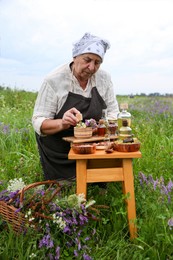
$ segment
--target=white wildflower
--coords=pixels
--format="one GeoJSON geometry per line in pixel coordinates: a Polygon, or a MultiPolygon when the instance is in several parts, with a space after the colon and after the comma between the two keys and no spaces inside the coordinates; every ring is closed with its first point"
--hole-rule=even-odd
{"type": "Polygon", "coordinates": [[[29,222],[31,222],[36,218],[32,217],[30,219],[29,217],[29,222]]]}
{"type": "Polygon", "coordinates": [[[33,253],[28,257],[31,258],[35,258],[37,255],[33,253]]]}
{"type": "Polygon", "coordinates": [[[91,206],[97,202],[95,200],[91,200],[87,202],[85,206],[85,208],[87,208],[91,206]]]}
{"type": "Polygon", "coordinates": [[[46,185],[40,185],[34,188],[35,191],[44,190],[45,186],[46,185]]]}
{"type": "Polygon", "coordinates": [[[56,198],[55,202],[57,205],[60,201],[58,198],[56,198]]]}
{"type": "Polygon", "coordinates": [[[31,216],[31,209],[29,209],[27,213],[26,211],[25,218],[29,218],[27,217],[31,216]]]}
{"type": "Polygon", "coordinates": [[[35,228],[35,225],[30,225],[31,228],[35,228]]]}
{"type": "Polygon", "coordinates": [[[59,228],[63,230],[66,226],[66,222],[64,221],[63,221],[62,217],[56,216],[56,214],[54,214],[52,215],[54,220],[53,219],[53,223],[57,224],[59,227],[59,228]]]}
{"type": "Polygon", "coordinates": [[[78,194],[77,196],[79,204],[81,204],[86,201],[84,193],[80,193],[82,194],[78,194]]]}
{"type": "Polygon", "coordinates": [[[68,198],[68,205],[72,208],[80,208],[81,204],[86,201],[85,196],[83,193],[78,195],[74,194],[70,195],[68,198]]]}
{"type": "Polygon", "coordinates": [[[56,214],[55,213],[52,215],[53,219],[56,219],[56,214]]]}
{"type": "Polygon", "coordinates": [[[14,179],[9,181],[9,186],[8,184],[7,190],[11,192],[15,192],[15,191],[23,189],[26,185],[25,184],[22,179],[22,178],[17,179],[17,178],[14,179]]]}
{"type": "Polygon", "coordinates": [[[28,216],[31,215],[31,209],[29,209],[28,212],[28,216]]]}

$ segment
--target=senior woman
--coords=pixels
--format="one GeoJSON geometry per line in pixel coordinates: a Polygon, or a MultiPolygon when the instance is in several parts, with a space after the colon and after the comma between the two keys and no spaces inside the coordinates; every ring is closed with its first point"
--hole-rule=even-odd
{"type": "Polygon", "coordinates": [[[104,56],[108,48],[110,47],[109,42],[99,37],[92,35],[90,33],[86,33],[79,41],[75,43],[72,52],[73,60],[67,64],[59,67],[46,77],[38,94],[34,109],[32,120],[33,126],[36,133],[36,138],[45,180],[51,179],[62,180],[71,180],[75,178],[76,172],[75,160],[68,160],[68,153],[70,149],[70,144],[62,139],[64,136],[73,136],[73,128],[79,122],[75,114],[82,113],[84,120],[92,118],[96,120],[100,120],[102,113],[102,109],[107,109],[108,118],[116,119],[119,111],[118,105],[109,74],[99,68],[103,61],[104,56]]]}

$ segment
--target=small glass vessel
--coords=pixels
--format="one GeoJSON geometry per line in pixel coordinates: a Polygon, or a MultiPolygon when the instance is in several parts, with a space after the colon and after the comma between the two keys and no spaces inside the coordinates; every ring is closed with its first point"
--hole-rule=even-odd
{"type": "Polygon", "coordinates": [[[106,132],[107,128],[106,130],[105,120],[104,119],[100,119],[99,122],[97,130],[98,136],[105,136],[105,135],[107,131],[106,132]]]}
{"type": "Polygon", "coordinates": [[[108,130],[110,135],[115,135],[118,129],[118,125],[116,120],[108,120],[108,130]]]}
{"type": "Polygon", "coordinates": [[[107,109],[102,109],[102,117],[100,117],[106,121],[107,119],[107,109]]]}
{"type": "Polygon", "coordinates": [[[119,130],[119,139],[125,140],[123,139],[131,138],[132,136],[132,130],[128,125],[128,121],[125,119],[122,120],[122,125],[119,130]]]}
{"type": "Polygon", "coordinates": [[[127,103],[123,103],[121,104],[120,105],[120,109],[121,111],[118,115],[118,121],[117,119],[118,123],[118,127],[119,131],[122,125],[122,121],[125,119],[127,120],[129,128],[131,125],[131,114],[127,111],[128,107],[128,104],[127,103]]]}

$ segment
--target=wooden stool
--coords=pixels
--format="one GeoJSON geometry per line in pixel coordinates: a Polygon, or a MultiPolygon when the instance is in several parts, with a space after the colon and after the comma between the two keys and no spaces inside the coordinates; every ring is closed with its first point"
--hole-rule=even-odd
{"type": "Polygon", "coordinates": [[[141,157],[141,151],[125,153],[119,152],[115,152],[108,154],[103,150],[99,150],[92,154],[75,154],[71,148],[68,157],[70,159],[76,160],[76,182],[77,188],[76,193],[79,194],[84,193],[87,197],[87,183],[104,182],[114,182],[121,181],[123,185],[123,191],[124,195],[130,196],[126,199],[127,207],[127,213],[129,228],[130,236],[131,240],[137,236],[137,231],[135,223],[136,219],[136,208],[135,204],[134,183],[133,170],[132,159],[141,157]]]}

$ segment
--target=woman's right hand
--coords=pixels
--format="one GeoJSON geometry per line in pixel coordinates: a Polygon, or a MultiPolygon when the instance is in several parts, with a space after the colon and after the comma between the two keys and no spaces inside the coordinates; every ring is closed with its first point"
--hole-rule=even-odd
{"type": "Polygon", "coordinates": [[[41,130],[42,134],[47,135],[51,135],[69,128],[72,124],[72,126],[76,126],[76,125],[79,121],[79,119],[75,116],[81,112],[76,109],[77,108],[72,108],[68,110],[64,113],[62,119],[45,119],[42,124],[41,126],[41,130]]]}
{"type": "Polygon", "coordinates": [[[62,118],[62,123],[65,127],[65,125],[69,127],[66,128],[70,127],[70,125],[75,126],[76,126],[76,125],[79,121],[78,117],[75,116],[78,114],[80,114],[80,111],[78,110],[74,107],[70,109],[65,112],[62,118]]]}

